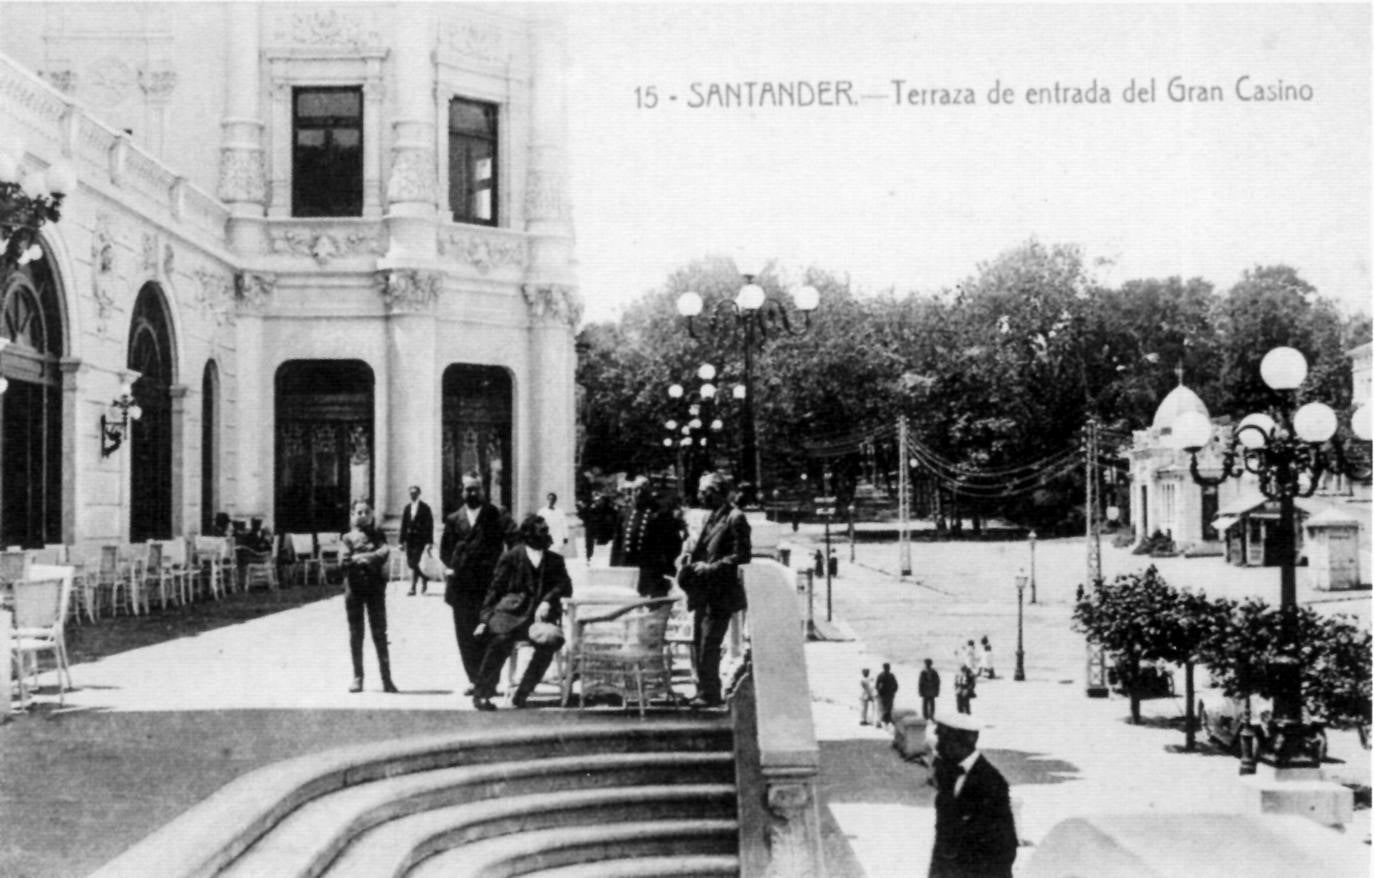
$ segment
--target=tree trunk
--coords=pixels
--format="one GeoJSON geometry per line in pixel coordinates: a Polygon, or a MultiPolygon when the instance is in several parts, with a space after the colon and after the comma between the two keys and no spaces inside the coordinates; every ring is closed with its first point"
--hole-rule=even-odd
{"type": "Polygon", "coordinates": [[[1195,666],[1191,660],[1184,663],[1185,677],[1185,751],[1190,752],[1196,750],[1195,692],[1194,683],[1194,672],[1195,666]]]}

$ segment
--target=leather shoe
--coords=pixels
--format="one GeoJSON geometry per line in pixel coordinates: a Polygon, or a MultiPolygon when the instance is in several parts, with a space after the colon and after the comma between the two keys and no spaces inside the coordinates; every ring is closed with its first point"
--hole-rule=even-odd
{"type": "Polygon", "coordinates": [[[415,596],[416,592],[414,588],[412,588],[407,592],[407,596],[415,596]]]}
{"type": "Polygon", "coordinates": [[[516,692],[511,696],[511,706],[518,709],[527,707],[528,693],[516,692]]]}
{"type": "Polygon", "coordinates": [[[399,691],[392,681],[389,679],[383,680],[383,691],[386,693],[390,693],[395,694],[399,691]]]}
{"type": "Polygon", "coordinates": [[[363,677],[355,677],[352,682],[348,690],[351,693],[360,693],[363,689],[363,677]]]}
{"type": "Polygon", "coordinates": [[[474,696],[473,703],[475,709],[486,712],[491,711],[495,711],[497,708],[489,698],[481,696],[474,696]]]}
{"type": "Polygon", "coordinates": [[[698,695],[688,702],[688,707],[692,709],[701,709],[718,708],[724,705],[724,701],[718,696],[714,698],[698,695]]]}

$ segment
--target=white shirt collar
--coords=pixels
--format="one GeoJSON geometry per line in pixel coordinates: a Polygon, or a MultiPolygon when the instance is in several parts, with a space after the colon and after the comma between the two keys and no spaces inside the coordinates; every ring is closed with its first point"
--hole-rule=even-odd
{"type": "Polygon", "coordinates": [[[527,546],[525,547],[527,556],[534,567],[538,568],[542,562],[544,554],[544,550],[536,549],[527,546]]]}
{"type": "Polygon", "coordinates": [[[463,508],[466,514],[469,524],[475,526],[476,521],[481,510],[480,505],[476,510],[465,505],[463,508]]]}

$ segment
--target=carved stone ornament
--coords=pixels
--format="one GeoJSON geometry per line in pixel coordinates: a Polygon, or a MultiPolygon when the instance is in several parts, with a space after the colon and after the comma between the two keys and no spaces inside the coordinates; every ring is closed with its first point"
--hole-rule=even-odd
{"type": "Polygon", "coordinates": [[[569,215],[568,205],[564,193],[566,182],[562,174],[545,170],[532,169],[528,172],[525,207],[527,219],[566,219],[569,215]]]}
{"type": "Polygon", "coordinates": [[[223,273],[202,268],[193,273],[198,285],[197,303],[218,327],[234,323],[234,313],[236,277],[223,273]]]}
{"type": "Polygon", "coordinates": [[[168,100],[178,81],[178,74],[168,66],[163,66],[156,69],[140,69],[138,73],[138,83],[149,99],[155,102],[160,102],[168,100]]]}
{"type": "Polygon", "coordinates": [[[169,243],[164,245],[163,262],[163,276],[168,279],[171,279],[175,270],[175,253],[172,245],[169,243]]]}
{"type": "Polygon", "coordinates": [[[494,267],[506,267],[525,268],[528,249],[525,239],[491,235],[455,229],[440,235],[436,245],[441,256],[449,257],[454,261],[473,266],[480,273],[484,274],[494,267]]]}
{"type": "Polygon", "coordinates": [[[65,94],[71,94],[75,89],[77,82],[77,75],[75,71],[68,69],[49,71],[41,75],[54,87],[65,94]]]}
{"type": "Polygon", "coordinates": [[[812,878],[819,875],[818,865],[814,860],[808,814],[812,799],[809,787],[799,783],[778,783],[768,785],[766,802],[770,817],[768,832],[768,843],[770,854],[767,874],[779,878],[812,878]]]}
{"type": "Polygon", "coordinates": [[[387,185],[389,203],[410,202],[434,203],[437,189],[434,159],[432,150],[409,147],[396,150],[387,185]]]}
{"type": "Polygon", "coordinates": [[[116,247],[111,227],[111,220],[108,214],[101,213],[96,216],[91,238],[92,296],[97,308],[97,331],[101,336],[107,333],[109,320],[114,308],[114,290],[116,283],[115,263],[116,257],[116,247]]]}
{"type": "Polygon", "coordinates": [[[274,43],[326,48],[353,49],[379,45],[381,41],[380,35],[367,15],[354,11],[341,11],[332,7],[283,14],[277,18],[274,31],[274,43]]]}
{"type": "Polygon", "coordinates": [[[157,234],[146,232],[142,236],[142,266],[144,271],[153,275],[158,269],[158,247],[157,234]]]}
{"type": "Polygon", "coordinates": [[[239,272],[235,277],[234,295],[240,312],[261,314],[266,310],[275,287],[276,279],[274,275],[249,272],[239,272]]]}
{"type": "Polygon", "coordinates": [[[288,228],[272,231],[272,252],[311,257],[321,266],[325,266],[332,260],[339,257],[366,254],[379,255],[382,251],[378,236],[375,231],[340,234],[288,228]]]}
{"type": "Polygon", "coordinates": [[[413,313],[431,309],[437,301],[442,284],[441,274],[410,269],[396,269],[376,272],[376,285],[390,313],[413,313]]]}
{"type": "Polygon", "coordinates": [[[542,319],[559,320],[575,327],[580,320],[583,309],[581,298],[574,287],[554,284],[526,284],[521,289],[532,319],[542,319]]]}
{"type": "Polygon", "coordinates": [[[451,21],[443,24],[441,28],[441,44],[446,51],[458,56],[478,61],[488,65],[504,65],[509,58],[510,48],[506,34],[498,27],[466,21],[451,21]]]}
{"type": "Polygon", "coordinates": [[[267,184],[262,150],[227,147],[221,150],[221,160],[218,187],[219,198],[223,201],[265,204],[267,200],[267,184]]]}

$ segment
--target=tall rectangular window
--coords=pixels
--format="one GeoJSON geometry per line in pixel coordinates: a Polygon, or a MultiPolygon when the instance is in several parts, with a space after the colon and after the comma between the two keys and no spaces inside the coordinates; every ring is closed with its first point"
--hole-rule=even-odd
{"type": "Polygon", "coordinates": [[[498,105],[456,98],[450,102],[449,119],[449,201],[455,222],[475,223],[497,225],[497,133],[498,105]]]}
{"type": "Polygon", "coordinates": [[[296,217],[328,217],[361,216],[363,196],[362,87],[302,87],[293,89],[293,146],[292,215],[296,217]]]}

